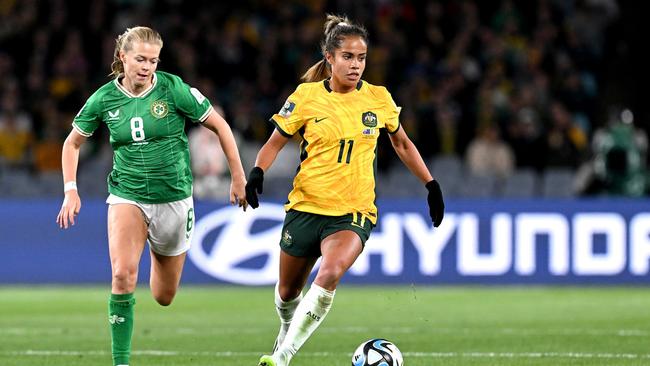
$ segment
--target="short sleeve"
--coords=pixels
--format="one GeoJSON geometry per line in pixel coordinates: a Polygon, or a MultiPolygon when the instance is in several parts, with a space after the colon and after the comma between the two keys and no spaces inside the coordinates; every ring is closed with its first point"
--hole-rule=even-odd
{"type": "Polygon", "coordinates": [[[300,85],[288,98],[278,113],[277,113],[272,116],[270,121],[274,124],[279,132],[286,137],[291,137],[304,126],[304,119],[301,112],[303,108],[304,99],[300,85]]]}
{"type": "Polygon", "coordinates": [[[178,111],[193,121],[203,122],[208,116],[213,109],[213,108],[210,102],[198,89],[191,87],[176,76],[172,76],[175,103],[178,111]]]}
{"type": "Polygon", "coordinates": [[[391,134],[395,133],[400,129],[399,115],[401,111],[401,107],[397,106],[390,93],[384,88],[386,101],[384,111],[386,117],[385,124],[386,130],[391,134]]]}
{"type": "Polygon", "coordinates": [[[89,98],[73,120],[72,127],[80,134],[86,137],[90,137],[99,126],[101,122],[101,99],[98,92],[96,92],[89,98]]]}

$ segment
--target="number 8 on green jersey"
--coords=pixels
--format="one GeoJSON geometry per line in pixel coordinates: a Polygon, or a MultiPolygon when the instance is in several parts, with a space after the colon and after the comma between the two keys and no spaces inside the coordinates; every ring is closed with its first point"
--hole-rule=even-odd
{"type": "Polygon", "coordinates": [[[88,137],[103,123],[107,125],[110,135],[110,142],[114,151],[113,168],[107,180],[109,192],[121,197],[144,203],[159,203],[176,201],[192,196],[192,179],[187,136],[184,131],[186,118],[195,122],[203,122],[212,110],[211,102],[196,89],[192,88],[175,75],[158,71],[153,75],[153,85],[138,96],[131,95],[116,79],[98,89],[88,100],[73,121],[73,127],[82,135],[88,137]]]}

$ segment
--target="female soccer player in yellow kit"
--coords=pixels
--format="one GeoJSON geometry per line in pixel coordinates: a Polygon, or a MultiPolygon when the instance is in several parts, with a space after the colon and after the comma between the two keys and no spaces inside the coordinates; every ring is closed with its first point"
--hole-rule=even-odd
{"type": "Polygon", "coordinates": [[[262,356],[258,366],[287,366],[298,350],[320,324],[330,309],[338,282],[359,256],[377,220],[377,209],[375,205],[375,168],[377,139],[380,129],[386,129],[396,153],[407,167],[423,182],[428,190],[428,202],[433,223],[436,227],[441,223],[444,213],[444,203],[439,185],[432,177],[416,148],[400,125],[398,118],[400,112],[386,88],[369,84],[361,79],[366,61],[368,37],[366,29],[341,17],[329,15],[325,27],[325,37],[322,47],[323,59],[309,69],[302,78],[305,83],[301,83],[272,121],[277,127],[257,155],[256,165],[250,173],[246,189],[247,200],[253,208],[258,206],[257,193],[263,193],[263,173],[270,167],[279,152],[295,133],[301,136],[301,162],[285,207],[287,212],[282,230],[279,281],[276,286],[275,301],[281,325],[272,355],[262,356]],[[319,256],[323,257],[317,275],[308,292],[302,298],[302,289],[314,264],[319,256]]]}

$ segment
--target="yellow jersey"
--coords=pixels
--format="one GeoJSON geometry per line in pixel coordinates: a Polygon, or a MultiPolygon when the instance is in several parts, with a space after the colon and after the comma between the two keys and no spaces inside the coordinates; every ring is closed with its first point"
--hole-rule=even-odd
{"type": "Polygon", "coordinates": [[[361,80],[353,91],[346,93],[338,93],[330,90],[328,80],[318,82],[302,83],[289,97],[280,111],[271,118],[277,129],[283,136],[290,137],[298,133],[302,139],[300,146],[300,163],[285,209],[290,209],[329,216],[339,216],[351,213],[360,213],[376,225],[377,209],[375,205],[375,188],[377,144],[380,129],[385,129],[390,133],[396,133],[400,127],[399,120],[400,107],[396,105],[386,88],[369,84],[361,80]]]}

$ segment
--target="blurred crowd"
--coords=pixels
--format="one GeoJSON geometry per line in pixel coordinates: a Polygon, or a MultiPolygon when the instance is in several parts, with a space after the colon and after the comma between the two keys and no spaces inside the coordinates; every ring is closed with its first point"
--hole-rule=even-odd
{"type": "MultiPolygon", "coordinates": [[[[97,0],[86,2],[55,0],[0,0],[0,179],[20,170],[34,176],[60,174],[60,152],[73,118],[90,94],[107,81],[117,35],[133,25],[149,25],[160,32],[164,41],[159,69],[178,74],[217,104],[237,136],[247,170],[257,150],[273,129],[267,118],[278,111],[304,71],[321,57],[319,47],[326,13],[345,14],[368,28],[370,34],[369,57],[364,79],[371,83],[387,86],[402,109],[401,122],[428,164],[448,155],[462,161],[466,174],[494,176],[503,181],[521,169],[541,174],[550,169],[563,169],[575,172],[574,191],[581,194],[646,195],[646,132],[636,127],[632,110],[606,105],[599,91],[603,87],[607,30],[621,15],[616,0],[454,1],[341,0],[337,1],[246,0],[235,2],[160,0],[97,0]],[[635,190],[613,184],[608,172],[621,173],[624,183],[633,168],[637,179],[635,190]]],[[[227,173],[217,141],[188,124],[196,179],[214,180],[208,186],[218,190],[220,177],[227,173]],[[195,154],[209,148],[210,154],[195,154]]],[[[84,146],[81,165],[110,168],[111,155],[107,131],[103,127],[84,146]]],[[[379,148],[379,169],[387,175],[399,163],[385,138],[379,148]]]]}

